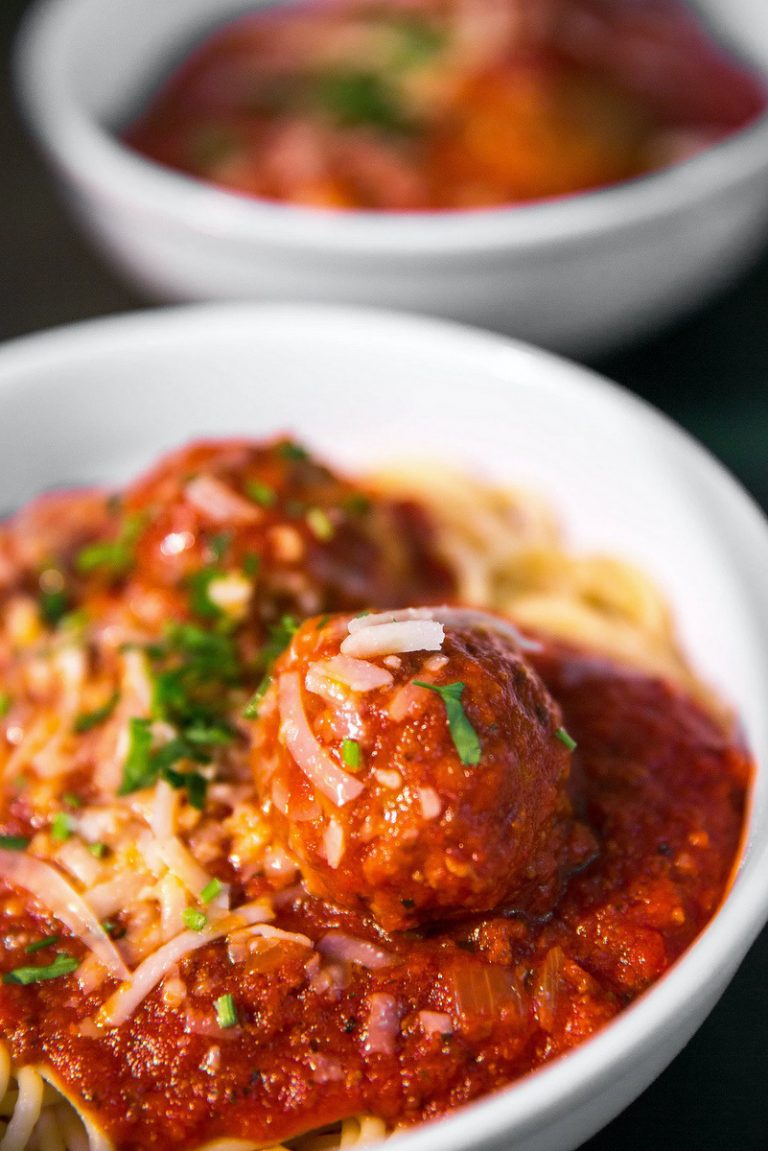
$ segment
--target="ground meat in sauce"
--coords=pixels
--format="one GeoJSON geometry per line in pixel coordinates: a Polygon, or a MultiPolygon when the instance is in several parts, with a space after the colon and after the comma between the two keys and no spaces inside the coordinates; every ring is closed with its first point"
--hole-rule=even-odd
{"type": "Polygon", "coordinates": [[[437,616],[448,621],[439,654],[417,651],[374,661],[349,661],[338,652],[347,630],[345,617],[305,622],[274,668],[274,684],[253,735],[253,764],[267,819],[300,862],[303,877],[314,893],[353,910],[368,911],[388,932],[504,906],[541,915],[550,912],[564,875],[584,864],[595,848],[588,830],[573,819],[567,787],[571,755],[564,744],[561,712],[501,621],[478,613],[457,611],[437,616]],[[363,788],[360,797],[340,807],[318,795],[279,735],[287,719],[283,698],[284,676],[299,680],[299,705],[325,753],[363,788]],[[416,685],[425,682],[436,687],[463,683],[461,706],[480,738],[480,763],[461,762],[446,720],[446,705],[437,693],[416,685]],[[385,681],[366,691],[356,691],[334,676],[361,672],[385,681]],[[351,743],[354,759],[351,769],[342,756],[351,743]]]}

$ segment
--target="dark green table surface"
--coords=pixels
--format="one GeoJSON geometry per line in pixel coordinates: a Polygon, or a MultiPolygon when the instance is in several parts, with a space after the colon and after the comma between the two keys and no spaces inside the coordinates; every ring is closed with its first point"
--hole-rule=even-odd
{"type": "MultiPolygon", "coordinates": [[[[594,362],[593,367],[632,389],[679,421],[727,464],[765,508],[768,501],[768,253],[757,253],[754,270],[725,294],[685,322],[639,346],[594,362]]],[[[699,1033],[667,1071],[633,1106],[585,1146],[593,1151],[768,1151],[768,930],[758,940],[728,991],[699,1033]]],[[[98,315],[145,306],[145,302],[120,284],[78,235],[53,192],[49,176],[27,140],[13,108],[8,65],[9,47],[24,0],[0,0],[0,51],[3,68],[0,91],[0,339],[98,315]]]]}

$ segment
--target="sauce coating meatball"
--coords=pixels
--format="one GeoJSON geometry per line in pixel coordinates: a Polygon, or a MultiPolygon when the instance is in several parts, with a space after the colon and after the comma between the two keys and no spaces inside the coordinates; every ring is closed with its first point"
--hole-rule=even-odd
{"type": "Polygon", "coordinates": [[[341,906],[371,914],[389,932],[501,907],[542,915],[551,910],[566,872],[586,860],[593,847],[588,831],[574,820],[567,790],[571,756],[559,709],[522,653],[523,641],[505,621],[478,612],[444,608],[410,610],[353,618],[346,616],[306,621],[277,663],[254,730],[254,769],[264,813],[278,839],[296,856],[309,890],[341,906]]]}

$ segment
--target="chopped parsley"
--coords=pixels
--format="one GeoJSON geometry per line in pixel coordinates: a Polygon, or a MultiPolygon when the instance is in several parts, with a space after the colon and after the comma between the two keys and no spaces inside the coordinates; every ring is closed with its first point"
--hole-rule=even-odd
{"type": "Polygon", "coordinates": [[[314,536],[321,542],[327,542],[334,538],[335,532],[334,526],[328,514],[324,509],[315,506],[309,508],[306,514],[306,522],[314,536]]]}
{"type": "Polygon", "coordinates": [[[226,571],[216,567],[209,567],[198,570],[187,577],[187,583],[190,593],[190,607],[195,614],[203,618],[218,619],[224,614],[217,604],[210,598],[209,591],[210,587],[213,582],[226,576],[226,571]]]}
{"type": "Polygon", "coordinates": [[[373,503],[369,497],[361,493],[353,493],[345,498],[342,503],[342,509],[350,516],[360,516],[364,515],[370,511],[373,503]]]}
{"type": "Polygon", "coordinates": [[[203,888],[200,894],[200,898],[203,903],[208,904],[222,891],[223,885],[219,879],[215,877],[203,888]]]}
{"type": "Polygon", "coordinates": [[[90,712],[81,713],[76,716],[74,723],[74,731],[81,734],[88,732],[104,723],[112,714],[120,698],[119,693],[115,692],[105,704],[90,712]]]}
{"type": "Polygon", "coordinates": [[[188,907],[182,912],[182,918],[184,923],[187,928],[196,932],[202,932],[208,923],[207,917],[204,912],[196,908],[188,907]]]}
{"type": "Polygon", "coordinates": [[[62,798],[65,805],[72,809],[79,809],[82,805],[82,799],[75,793],[68,792],[63,794],[62,798]]]}
{"type": "Polygon", "coordinates": [[[576,749],[577,745],[576,741],[572,738],[564,727],[560,727],[555,731],[555,736],[560,742],[564,744],[568,751],[572,752],[576,749]]]}
{"type": "Polygon", "coordinates": [[[258,687],[247,703],[242,712],[242,716],[247,719],[255,719],[258,717],[260,705],[272,682],[272,677],[269,675],[265,675],[258,687]]]}
{"type": "Polygon", "coordinates": [[[27,837],[11,835],[0,835],[0,848],[12,851],[24,851],[28,846],[30,841],[27,837]]]}
{"type": "Polygon", "coordinates": [[[95,842],[88,845],[87,849],[92,856],[97,859],[103,859],[106,855],[108,851],[107,845],[102,842],[95,842]]]}
{"type": "Polygon", "coordinates": [[[3,982],[7,984],[27,986],[32,984],[65,976],[74,972],[79,967],[79,961],[71,956],[59,955],[49,965],[37,967],[33,966],[19,967],[3,975],[3,982]]]}
{"type": "Polygon", "coordinates": [[[232,541],[232,533],[226,531],[217,534],[211,537],[208,545],[213,556],[217,562],[223,558],[231,545],[232,541]]]}
{"type": "Polygon", "coordinates": [[[343,740],[341,751],[343,761],[348,767],[354,771],[360,768],[362,758],[360,744],[355,739],[347,738],[343,740]]]}
{"type": "Polygon", "coordinates": [[[126,795],[149,786],[155,781],[156,775],[151,764],[151,749],[152,743],[151,720],[133,717],[129,721],[129,741],[128,750],[123,769],[123,776],[118,795],[126,795]]]}
{"type": "Polygon", "coordinates": [[[4,691],[0,691],[0,718],[7,716],[12,704],[12,700],[10,694],[4,691]]]}
{"type": "Polygon", "coordinates": [[[303,461],[309,459],[309,454],[304,447],[292,441],[284,441],[276,446],[276,452],[279,457],[285,460],[294,461],[303,461]]]}
{"type": "Polygon", "coordinates": [[[60,941],[61,937],[58,935],[52,935],[30,943],[25,949],[26,954],[32,954],[55,945],[60,941]]]}
{"type": "Polygon", "coordinates": [[[344,128],[369,127],[392,133],[406,133],[412,130],[413,124],[402,105],[397,92],[387,78],[373,71],[351,68],[326,71],[315,78],[314,97],[316,107],[327,115],[335,123],[344,128]]]}
{"type": "Polygon", "coordinates": [[[71,837],[73,830],[73,825],[71,816],[64,812],[58,812],[54,817],[51,823],[50,833],[53,840],[59,842],[64,842],[71,837]]]}
{"type": "Polygon", "coordinates": [[[97,541],[80,550],[76,558],[76,568],[82,574],[100,572],[114,578],[126,575],[134,564],[136,546],[146,521],[145,514],[133,514],[125,518],[115,539],[110,541],[97,541]]]}
{"type": "Polygon", "coordinates": [[[245,484],[245,491],[249,498],[263,508],[268,509],[273,507],[277,500],[277,492],[272,486],[257,480],[248,480],[245,484]]]}
{"type": "Polygon", "coordinates": [[[215,1008],[218,1025],[223,1029],[228,1029],[237,1025],[238,1021],[237,1009],[232,994],[225,994],[215,1001],[215,1008]]]}
{"type": "Polygon", "coordinates": [[[152,785],[161,777],[177,788],[185,788],[191,806],[203,809],[207,779],[196,770],[179,770],[178,765],[184,762],[197,766],[209,764],[216,749],[231,742],[236,734],[228,719],[230,689],[240,683],[241,671],[233,638],[226,632],[205,629],[193,624],[173,623],[167,630],[165,640],[145,648],[152,662],[153,718],[173,726],[178,734],[160,747],[153,747],[152,718],[132,718],[129,722],[129,744],[119,794],[124,795],[152,785]]]}
{"type": "Polygon", "coordinates": [[[427,689],[439,695],[445,704],[448,724],[451,737],[462,764],[476,766],[481,761],[482,749],[478,735],[467,716],[461,701],[465,686],[464,682],[456,682],[441,686],[414,680],[414,685],[427,689]]]}
{"type": "Polygon", "coordinates": [[[48,627],[55,627],[67,616],[70,606],[69,598],[63,587],[53,590],[41,590],[38,597],[38,606],[41,618],[48,627]]]}
{"type": "Polygon", "coordinates": [[[299,621],[291,615],[284,615],[277,624],[270,625],[268,638],[262,648],[259,659],[259,665],[264,673],[263,677],[256,690],[249,700],[242,712],[244,718],[253,719],[257,718],[260,704],[272,681],[271,670],[276,660],[289,645],[300,626],[299,621]]]}

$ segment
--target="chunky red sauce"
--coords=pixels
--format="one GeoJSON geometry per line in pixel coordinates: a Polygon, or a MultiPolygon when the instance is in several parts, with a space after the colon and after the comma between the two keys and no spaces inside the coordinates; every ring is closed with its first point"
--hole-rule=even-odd
{"type": "Polygon", "coordinates": [[[563,195],[627,180],[687,158],[748,124],[766,108],[766,87],[745,65],[730,57],[678,0],[351,0],[339,3],[300,3],[253,15],[214,34],[175,72],[124,136],[128,143],[153,160],[239,193],[291,203],[341,209],[421,210],[490,207],[563,195]]]}
{"type": "MultiPolygon", "coordinates": [[[[188,809],[187,842],[212,874],[231,885],[233,906],[271,894],[275,904],[271,927],[306,936],[314,948],[289,939],[242,955],[221,939],[184,958],[173,975],[183,995],[156,986],[121,1027],[99,1027],[91,1021],[118,984],[111,978],[87,994],[72,975],[23,987],[0,982],[0,1026],[18,1063],[44,1063],[124,1151],[190,1147],[224,1135],[275,1143],[357,1113],[374,1113],[394,1126],[432,1118],[504,1085],[588,1038],[663,975],[716,912],[737,858],[751,773],[749,758],[736,738],[677,687],[549,640],[523,653],[469,624],[449,630],[438,664],[407,653],[394,664],[392,693],[417,673],[439,684],[461,672],[465,717],[479,738],[481,755],[458,757],[435,693],[403,728],[392,728],[372,692],[358,705],[367,807],[330,809],[356,843],[373,809],[388,805],[389,774],[376,791],[369,766],[401,773],[422,798],[420,808],[403,792],[402,821],[368,843],[381,847],[382,903],[357,853],[328,872],[313,840],[313,813],[295,808],[319,801],[284,763],[260,783],[273,732],[270,713],[241,723],[218,768],[239,786],[239,807],[275,821],[278,836],[294,850],[307,880],[285,880],[234,850],[229,808],[211,785],[203,813],[188,809]],[[394,871],[414,841],[437,854],[436,882],[430,883],[426,854],[410,878],[394,871]],[[237,1005],[235,1026],[219,1027],[211,1006],[226,995],[237,1005]],[[291,787],[283,818],[277,812],[273,786],[283,773],[291,787]],[[498,811],[509,812],[509,852],[503,852],[498,811]],[[413,819],[419,834],[400,844],[397,833],[413,819]],[[348,940],[364,952],[364,962],[349,959],[348,940]],[[432,791],[441,800],[441,817],[430,809],[432,791]]],[[[162,589],[162,609],[236,640],[244,661],[278,605],[310,588],[330,611],[358,596],[338,573],[347,529],[378,556],[368,575],[377,587],[388,570],[391,601],[405,602],[428,568],[443,599],[449,578],[428,549],[429,530],[399,540],[395,570],[368,522],[358,491],[286,446],[204,445],[170,459],[116,505],[102,497],[59,497],[58,514],[45,522],[45,504],[17,518],[0,540],[5,602],[17,612],[19,592],[41,578],[29,522],[74,606],[95,613],[131,601],[132,620],[150,629],[146,591],[162,589]],[[228,632],[220,617],[205,620],[191,572],[212,563],[239,571],[247,554],[259,554],[265,593],[228,632]],[[114,550],[84,573],[83,541],[125,538],[125,515],[145,510],[128,566],[114,550]],[[269,550],[275,526],[292,526],[304,544],[306,587],[284,579],[301,564],[269,550]],[[228,508],[227,554],[211,553],[212,521],[228,508]],[[316,514],[306,520],[308,498],[337,526],[331,536],[316,514]],[[252,520],[239,502],[249,491],[263,514],[252,520]],[[316,573],[333,571],[334,591],[316,573]],[[225,486],[200,488],[201,475],[225,486]],[[173,553],[184,532],[188,547],[173,553]]],[[[79,755],[42,805],[37,791],[9,789],[0,807],[0,833],[23,837],[44,831],[50,810],[74,812],[75,836],[87,837],[70,795],[93,803],[97,726],[80,736],[79,755]]],[[[85,948],[8,883],[0,900],[3,973],[62,954],[84,959],[85,948]],[[29,955],[29,943],[58,935],[53,949],[29,955]]],[[[308,622],[272,669],[278,680],[314,645],[331,650],[334,622],[322,617],[308,622]]],[[[321,706],[306,696],[307,714],[330,755],[339,733],[323,734],[321,706]]],[[[374,520],[405,512],[369,491],[374,520]]],[[[6,643],[1,656],[11,690],[21,694],[6,643]]],[[[4,722],[7,741],[21,715],[16,701],[4,722]]],[[[130,926],[127,911],[113,916],[114,939],[130,926]]],[[[237,714],[256,680],[247,671],[237,714]]]]}

